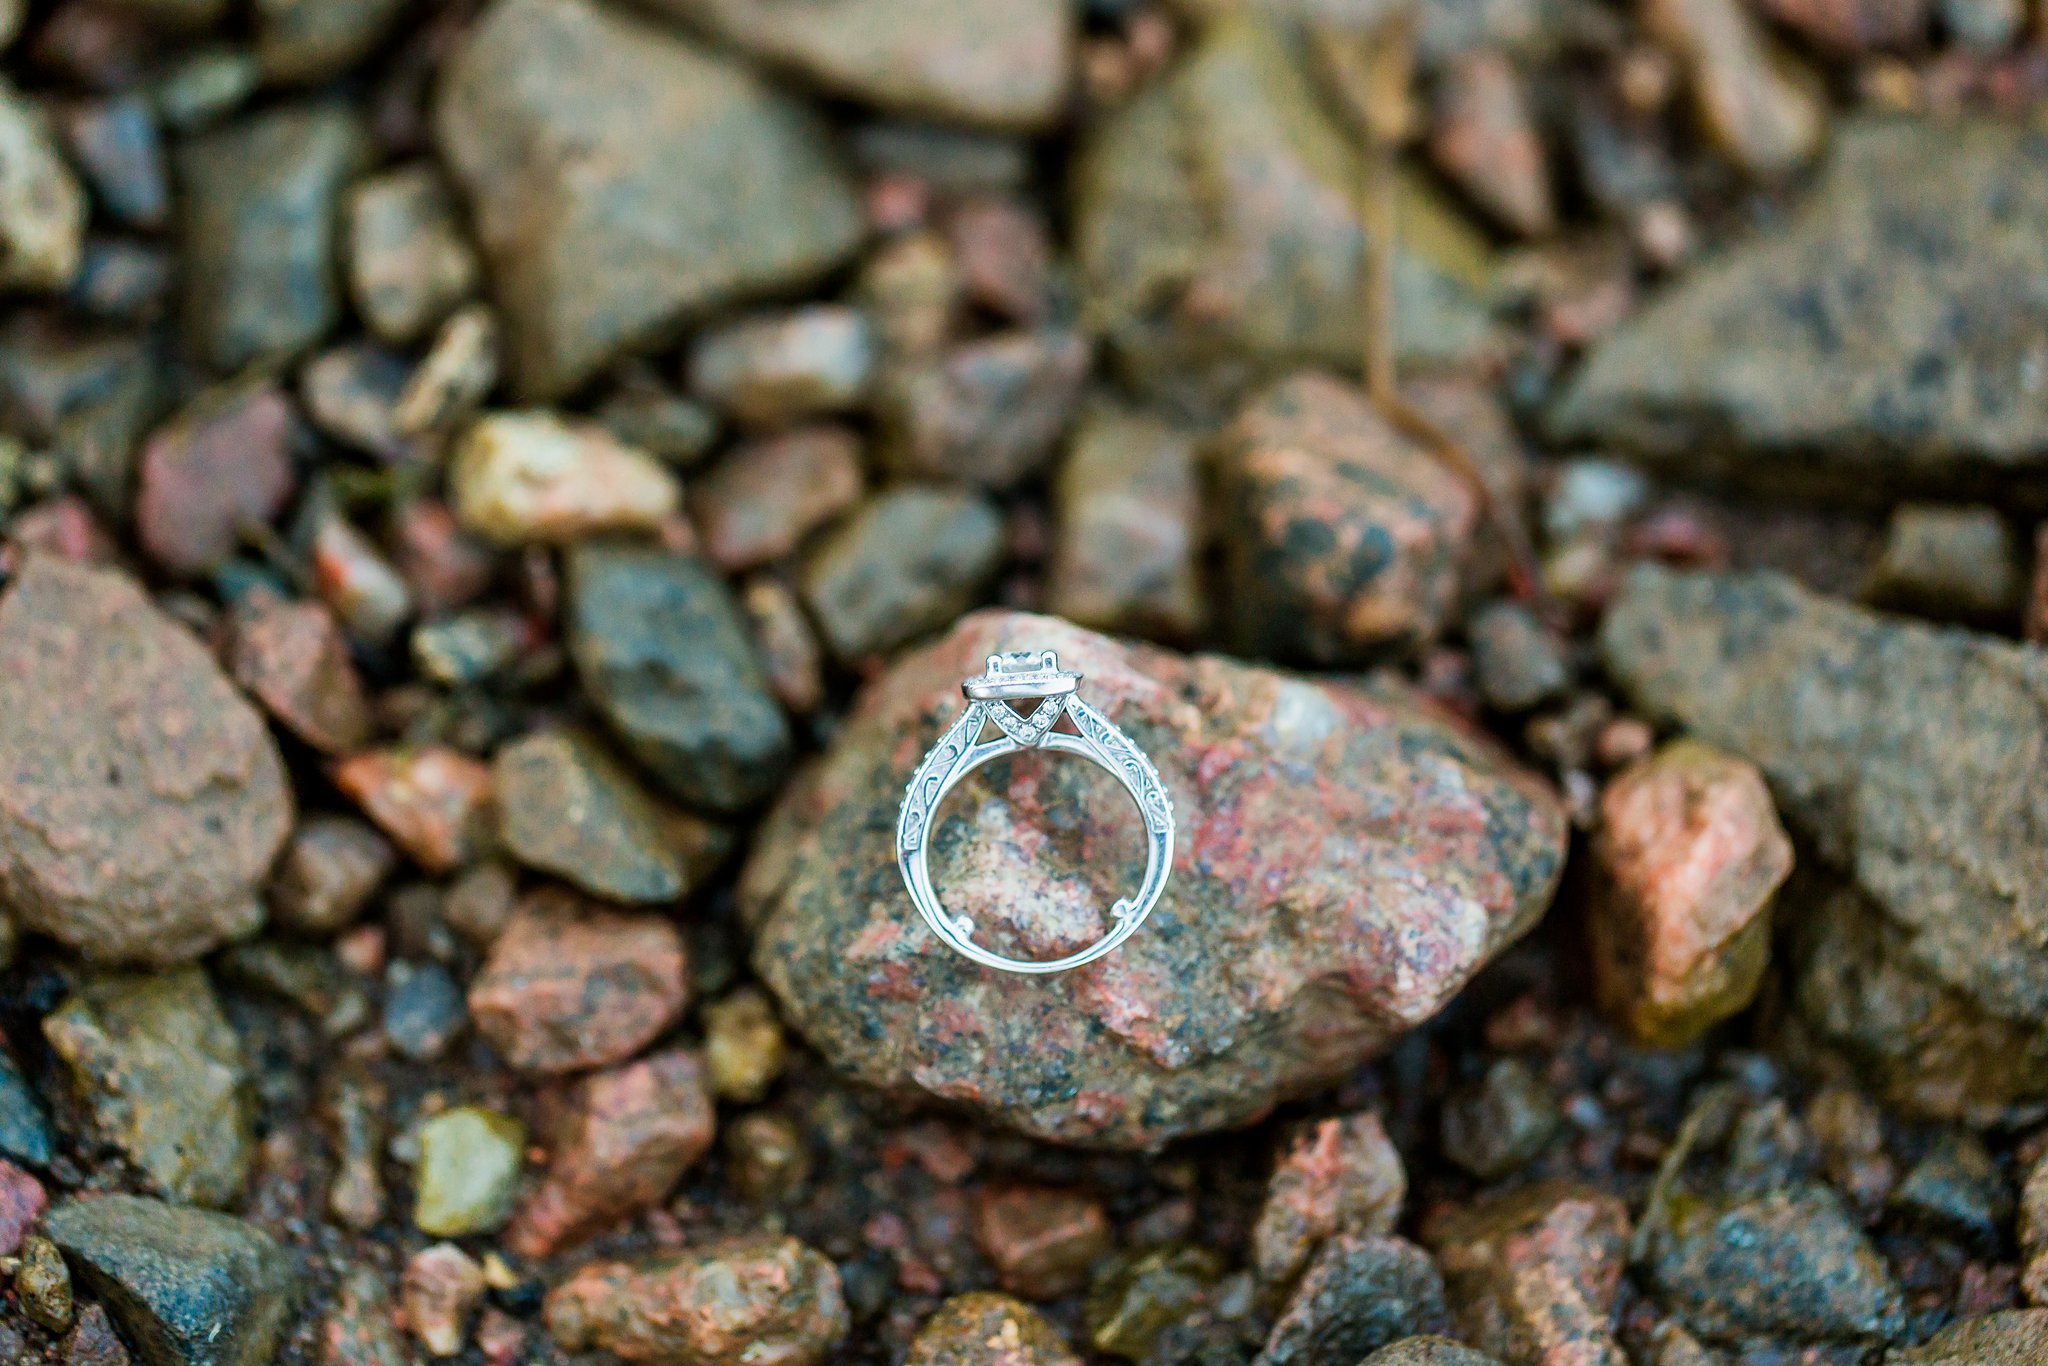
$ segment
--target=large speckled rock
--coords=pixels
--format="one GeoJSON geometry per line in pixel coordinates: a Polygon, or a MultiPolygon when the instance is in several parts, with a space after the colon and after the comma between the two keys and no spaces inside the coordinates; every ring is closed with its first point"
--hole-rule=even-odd
{"type": "Polygon", "coordinates": [[[124,1195],[69,1200],[49,1213],[43,1225],[92,1294],[108,1307],[145,1366],[263,1366],[271,1361],[285,1334],[298,1289],[298,1272],[290,1256],[266,1232],[240,1219],[124,1195]]]}
{"type": "Polygon", "coordinates": [[[811,115],[742,68],[714,59],[676,34],[582,0],[499,0],[475,26],[443,72],[434,113],[439,145],[469,203],[498,301],[506,314],[512,379],[522,397],[541,400],[575,388],[618,354],[656,339],[685,317],[744,294],[799,283],[831,267],[854,249],[861,233],[858,204],[811,115]]]}
{"type": "Polygon", "coordinates": [[[1549,416],[1555,437],[1622,447],[1675,470],[1773,488],[1796,483],[1847,493],[1923,488],[1945,499],[2018,481],[2048,486],[2048,389],[2034,377],[2048,352],[2048,139],[2019,125],[1986,121],[1928,123],[1867,118],[1844,127],[1823,178],[1788,224],[1687,272],[1670,291],[1606,336],[1549,416]]]}
{"type": "Polygon", "coordinates": [[[676,796],[693,805],[717,812],[741,812],[776,791],[791,754],[792,736],[733,596],[718,575],[698,558],[645,545],[584,543],[568,556],[569,645],[584,689],[627,749],[676,796]]]}
{"type": "Polygon", "coordinates": [[[337,256],[340,196],[365,155],[365,140],[354,115],[342,104],[280,107],[200,136],[179,149],[180,238],[184,253],[184,323],[187,342],[203,360],[222,372],[288,357],[317,341],[341,316],[342,288],[337,256]]]}
{"type": "Polygon", "coordinates": [[[0,604],[0,895],[22,923],[96,958],[161,964],[193,958],[260,925],[264,914],[257,891],[292,824],[292,800],[279,753],[261,717],[231,686],[200,642],[152,606],[136,584],[120,573],[33,556],[0,604]]]}
{"type": "MultiPolygon", "coordinates": [[[[1172,74],[1131,100],[1083,145],[1071,186],[1085,313],[1140,388],[1212,404],[1252,380],[1306,363],[1355,365],[1362,346],[1359,273],[1365,239],[1355,210],[1360,173],[1352,141],[1279,34],[1248,10],[1213,25],[1172,74]]],[[[1486,250],[1469,227],[1412,180],[1403,184],[1401,247],[1396,257],[1397,347],[1406,359],[1439,361],[1470,355],[1485,345],[1488,318],[1476,299],[1489,277],[1486,250]]]]}
{"type": "Polygon", "coordinates": [[[800,5],[762,3],[758,0],[654,0],[654,8],[682,17],[757,58],[798,72],[829,91],[886,108],[945,120],[1021,129],[1043,128],[1063,111],[1073,60],[1076,12],[1068,0],[952,0],[942,5],[923,0],[812,0],[800,5]]]}
{"type": "Polygon", "coordinates": [[[233,1204],[242,1194],[251,1155],[251,1107],[240,1040],[227,1020],[204,972],[195,965],[163,973],[111,973],[89,980],[43,1022],[43,1034],[69,1073],[72,1090],[90,1114],[99,1137],[117,1147],[166,1195],[181,1202],[216,1207],[233,1204]]]}
{"type": "Polygon", "coordinates": [[[749,1366],[760,1361],[785,1366],[817,1366],[850,1328],[836,1267],[823,1255],[792,1238],[758,1233],[684,1253],[662,1254],[637,1263],[601,1262],[584,1267],[549,1295],[544,1316],[556,1344],[569,1352],[598,1349],[628,1361],[688,1366],[749,1366]]]}
{"type": "MultiPolygon", "coordinates": [[[[1137,1148],[1258,1118],[1281,1099],[1328,1082],[1429,1016],[1494,953],[1525,931],[1546,907],[1563,860],[1564,820],[1555,798],[1486,745],[1393,684],[1374,692],[1301,680],[1223,660],[1122,645],[1052,618],[992,611],[968,617],[935,645],[905,657],[864,692],[830,751],[789,790],[762,832],[742,880],[742,911],[755,933],[754,963],[793,1023],[838,1066],[890,1090],[944,1099],[1030,1134],[1083,1144],[1137,1148]],[[1110,959],[1045,979],[979,969],[929,934],[904,892],[891,839],[905,778],[962,706],[958,685],[999,649],[1051,649],[1087,676],[1083,694],[1151,755],[1176,806],[1179,834],[1172,879],[1147,925],[1110,959]]],[[[1138,882],[1142,844],[1136,810],[1104,773],[1074,759],[1040,753],[984,770],[959,788],[930,851],[934,882],[1009,952],[1048,958],[1098,938],[1104,908],[1138,882]]]]}
{"type": "Polygon", "coordinates": [[[1632,573],[1605,621],[1600,643],[1608,669],[1641,709],[1760,765],[1788,824],[1849,887],[1799,915],[1793,988],[1819,1033],[1864,1058],[1876,1082],[1895,1102],[1922,1113],[1981,1118],[2015,1101],[2048,1095],[2048,786],[2048,654],[1995,638],[1918,624],[1821,598],[1776,575],[1685,574],[1647,567],[1632,573]]]}

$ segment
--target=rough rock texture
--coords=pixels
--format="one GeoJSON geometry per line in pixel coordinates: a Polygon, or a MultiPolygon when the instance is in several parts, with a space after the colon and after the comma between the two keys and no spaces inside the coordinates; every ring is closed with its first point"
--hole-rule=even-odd
{"type": "Polygon", "coordinates": [[[1611,1194],[1565,1181],[1548,1181],[1486,1198],[1472,1206],[1447,1211],[1424,1230],[1442,1265],[1452,1305],[1468,1342],[1514,1366],[1627,1366],[1627,1358],[1612,1335],[1611,1318],[1627,1257],[1630,1229],[1626,1207],[1611,1194]]]}
{"type": "Polygon", "coordinates": [[[681,1175],[709,1150],[714,1138],[715,1114],[701,1061],[694,1053],[672,1050],[582,1080],[572,1100],[573,1115],[553,1145],[553,1157],[544,1180],[519,1210],[505,1237],[506,1245],[524,1257],[541,1258],[585,1240],[646,1207],[661,1201],[681,1175]]]}
{"type": "Polygon", "coordinates": [[[254,601],[233,616],[228,663],[235,680],[289,731],[322,754],[339,754],[359,748],[371,738],[374,728],[373,712],[339,621],[325,604],[317,601],[254,601]]]}
{"type": "Polygon", "coordinates": [[[260,716],[228,683],[199,641],[152,606],[135,583],[117,572],[32,556],[0,603],[0,893],[20,922],[97,958],[160,964],[187,959],[256,929],[263,917],[256,890],[292,824],[292,802],[279,754],[260,716]]]}
{"type": "Polygon", "coordinates": [[[289,1255],[265,1232],[242,1220],[141,1198],[117,1195],[68,1201],[54,1209],[44,1223],[49,1237],[60,1246],[88,1289],[107,1306],[147,1366],[262,1366],[271,1361],[286,1329],[297,1290],[297,1272],[289,1255]]]}
{"type": "Polygon", "coordinates": [[[1093,1267],[1114,1249],[1114,1233],[1101,1203],[1084,1193],[1027,1187],[986,1190],[976,1204],[975,1239],[1004,1288],[1036,1300],[1052,1300],[1083,1288],[1093,1267]]]}
{"type": "Polygon", "coordinates": [[[968,489],[906,486],[875,495],[811,549],[801,571],[802,592],[826,642],[840,661],[855,665],[946,624],[971,605],[1000,565],[1003,548],[1001,519],[993,503],[968,489]]]}
{"type": "Polygon", "coordinates": [[[241,1197],[251,1158],[253,1101],[246,1091],[247,1070],[240,1042],[201,968],[188,966],[158,974],[112,973],[90,979],[42,1023],[44,1036],[69,1073],[73,1092],[90,1113],[99,1137],[122,1151],[164,1195],[184,1203],[220,1207],[231,1205],[241,1197]]]}
{"type": "Polygon", "coordinates": [[[1101,402],[1083,412],[1054,483],[1055,529],[1048,570],[1047,605],[1053,613],[1092,629],[1178,641],[1193,637],[1202,626],[1205,604],[1199,575],[1202,527],[1193,434],[1154,414],[1101,402]]]}
{"type": "Polygon", "coordinates": [[[1081,1366],[1081,1359],[1059,1333],[1035,1308],[1007,1296],[984,1291],[959,1295],[947,1300],[925,1321],[910,1345],[903,1366],[1081,1366]]]}
{"type": "Polygon", "coordinates": [[[1049,460],[1072,415],[1092,364],[1088,340],[1070,329],[1044,328],[1002,333],[962,344],[928,361],[894,370],[877,397],[885,457],[892,468],[908,477],[967,483],[996,490],[1008,489],[1039,472],[1049,460]]]}
{"type": "Polygon", "coordinates": [[[1377,1114],[1365,1113],[1319,1121],[1298,1133],[1276,1166],[1251,1234],[1252,1266],[1261,1284],[1271,1287],[1287,1285],[1299,1274],[1318,1244],[1337,1233],[1392,1233],[1408,1188],[1404,1167],[1377,1114]]]}
{"type": "Polygon", "coordinates": [[[548,1295],[545,1312],[549,1331],[563,1351],[606,1350],[629,1362],[687,1363],[691,1366],[746,1366],[766,1360],[780,1366],[816,1366],[848,1330],[849,1318],[834,1263],[792,1238],[759,1234],[682,1253],[660,1255],[638,1263],[600,1262],[584,1268],[548,1295]]]}
{"type": "Polygon", "coordinates": [[[1497,1366],[1493,1358],[1485,1356],[1446,1337],[1425,1335],[1407,1338],[1383,1348],[1365,1359],[1359,1366],[1497,1366]]]}
{"type": "Polygon", "coordinates": [[[196,353],[219,371],[232,371],[254,362],[283,359],[312,344],[336,322],[342,307],[341,282],[335,264],[340,195],[364,154],[362,133],[352,115],[341,105],[284,106],[203,135],[181,148],[178,159],[181,242],[186,254],[184,316],[186,339],[196,353]]]}
{"type": "MultiPolygon", "coordinates": [[[[992,611],[968,617],[936,645],[906,657],[865,692],[831,750],[783,797],[757,842],[741,886],[743,913],[756,931],[754,962],[794,1023],[836,1064],[875,1084],[949,1100],[1025,1132],[1081,1143],[1135,1148],[1245,1121],[1339,1074],[1430,1014],[1546,907],[1563,858],[1563,814],[1543,787],[1405,692],[1320,685],[1221,660],[1125,646],[1050,618],[992,611]],[[902,785],[924,751],[959,714],[959,680],[980,671],[988,654],[1029,642],[1088,674],[1083,693],[1152,757],[1176,806],[1179,831],[1173,878],[1147,926],[1108,962],[1045,980],[984,972],[936,942],[902,893],[892,840],[902,785]]],[[[984,940],[1036,958],[1070,950],[1099,936],[1101,908],[1137,881],[1138,816],[1105,774],[1046,754],[1011,762],[964,784],[931,849],[934,882],[976,917],[984,940]]]]}
{"type": "Polygon", "coordinates": [[[439,145],[469,203],[497,298],[507,317],[512,381],[525,399],[549,398],[574,388],[621,352],[651,341],[687,316],[744,294],[800,282],[833,266],[855,247],[861,230],[856,202],[810,115],[739,67],[714,59],[673,33],[581,0],[500,0],[471,32],[442,75],[434,116],[439,145]]]}
{"type": "Polygon", "coordinates": [[[1427,450],[1389,425],[1360,390],[1325,375],[1310,372],[1284,381],[1258,396],[1215,441],[1209,513],[1223,547],[1223,624],[1230,640],[1244,653],[1324,666],[1357,662],[1434,639],[1452,613],[1480,511],[1475,491],[1427,450]]]}
{"type": "MultiPolygon", "coordinates": [[[[1352,142],[1276,28],[1247,11],[1212,25],[1168,78],[1135,96],[1082,147],[1070,188],[1086,314],[1140,388],[1213,402],[1249,381],[1306,363],[1355,365],[1361,346],[1358,275],[1364,240],[1355,209],[1359,173],[1352,142]]],[[[1473,296],[1489,275],[1485,252],[1470,229],[1412,181],[1403,186],[1402,242],[1396,261],[1397,347],[1408,359],[1443,359],[1471,354],[1484,344],[1488,320],[1473,296]]]]}
{"type": "Polygon", "coordinates": [[[852,431],[840,426],[817,426],[754,442],[737,450],[690,487],[690,507],[708,557],[728,572],[742,571],[785,558],[812,532],[858,503],[863,487],[860,440],[852,431]]]}
{"type": "Polygon", "coordinates": [[[2045,361],[2040,340],[2048,322],[2048,142],[2014,124],[1864,119],[1843,127],[1825,174],[1787,226],[1687,272],[1680,284],[1604,338],[1549,417],[1555,437],[1624,447],[1693,478],[1711,474],[1755,486],[1818,485],[1848,496],[1919,488],[1952,500],[1969,490],[2048,485],[2048,389],[2029,377],[2045,361]]]}
{"type": "Polygon", "coordinates": [[[739,812],[758,803],[777,789],[792,748],[791,730],[774,696],[737,604],[721,578],[697,557],[644,546],[583,543],[568,555],[568,642],[581,682],[606,722],[643,766],[684,802],[716,812],[739,812]]]}
{"type": "Polygon", "coordinates": [[[1755,997],[1769,957],[1771,898],[1793,869],[1793,847],[1780,825],[1762,774],[1749,762],[1697,741],[1679,739],[1632,765],[1611,781],[1600,797],[1601,824],[1595,842],[1596,890],[1586,916],[1597,996],[1605,1010],[1643,1044],[1668,1047],[1689,1043],[1714,1023],[1740,1011],[1755,997]]]}
{"type": "Polygon", "coordinates": [[[623,1061],[651,1041],[679,1015],[688,997],[687,959],[682,939],[672,922],[654,915],[628,915],[585,905],[557,889],[546,889],[528,898],[496,941],[468,993],[474,1024],[511,1066],[527,1072],[558,1073],[623,1061]]]}
{"type": "Polygon", "coordinates": [[[1822,1035],[1860,1055],[1890,1098],[1920,1112],[1968,1116],[2048,1093],[2048,950],[2048,784],[2048,655],[1993,638],[1922,626],[1816,597],[1778,576],[1687,574],[1643,567],[1631,575],[1602,628],[1601,646],[1609,670],[1642,709],[1759,764],[1786,820],[1850,886],[1801,917],[1794,990],[1822,1035]]]}
{"type": "Polygon", "coordinates": [[[2048,1308],[2000,1311],[1952,1324],[1920,1347],[1892,1352],[1886,1359],[1889,1366],[2027,1366],[2048,1359],[2048,1308]]]}
{"type": "Polygon", "coordinates": [[[1063,110],[1073,56],[1076,14],[1066,0],[960,0],[936,7],[922,0],[823,0],[796,6],[758,3],[754,0],[654,0],[654,8],[685,18],[757,58],[796,71],[831,92],[901,112],[1014,129],[1034,129],[1050,122],[1063,110]]]}
{"type": "Polygon", "coordinates": [[[597,424],[566,422],[546,411],[491,414],[475,423],[463,437],[453,456],[449,487],[456,514],[465,528],[498,543],[571,542],[609,531],[651,530],[680,509],[681,490],[673,476],[651,456],[623,444],[597,424]]]}
{"type": "Polygon", "coordinates": [[[1407,1240],[1382,1234],[1344,1233],[1329,1239],[1317,1250],[1273,1328],[1255,1366],[1335,1366],[1340,1362],[1353,1362],[1392,1342],[1415,1335],[1447,1331],[1451,1326],[1442,1276],[1426,1251],[1407,1240]]]}
{"type": "Polygon", "coordinates": [[[336,787],[357,802],[370,818],[424,868],[435,873],[450,873],[471,859],[484,832],[491,793],[491,770],[480,762],[444,744],[415,749],[395,748],[361,752],[336,765],[332,774],[336,787]]]}

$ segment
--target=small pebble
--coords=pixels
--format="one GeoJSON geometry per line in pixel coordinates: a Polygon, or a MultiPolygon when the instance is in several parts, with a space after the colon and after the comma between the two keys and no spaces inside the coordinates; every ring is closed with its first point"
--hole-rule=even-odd
{"type": "Polygon", "coordinates": [[[460,1106],[435,1115],[420,1126],[416,1201],[413,1218],[416,1227],[431,1236],[447,1238],[494,1232],[510,1217],[524,1158],[526,1133],[523,1125],[507,1115],[478,1106],[460,1106]]]}
{"type": "Polygon", "coordinates": [[[469,1321],[486,1290],[483,1271],[469,1255],[452,1243],[437,1243],[418,1252],[407,1262],[401,1282],[400,1299],[411,1331],[434,1357],[452,1357],[462,1352],[468,1336],[469,1321]]]}

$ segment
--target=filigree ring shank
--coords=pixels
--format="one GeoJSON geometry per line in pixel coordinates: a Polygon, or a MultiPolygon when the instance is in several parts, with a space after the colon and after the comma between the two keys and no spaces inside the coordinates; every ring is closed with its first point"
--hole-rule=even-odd
{"type": "Polygon", "coordinates": [[[1011,972],[1041,974],[1065,971],[1104,957],[1135,933],[1159,900],[1170,872],[1174,838],[1172,805],[1150,760],[1118,728],[1078,696],[1080,673],[1061,670],[1054,651],[1038,651],[989,656],[987,672],[962,682],[966,710],[927,753],[910,780],[900,814],[896,842],[899,866],[914,904],[932,930],[952,949],[985,966],[1011,972]],[[1146,827],[1147,867],[1138,891],[1111,906],[1109,932],[1087,947],[1057,959],[1035,960],[1007,957],[975,944],[972,916],[948,913],[933,890],[928,864],[928,851],[937,811],[950,789],[981,765],[1006,755],[1035,748],[1071,753],[1092,761],[1116,777],[1137,806],[1146,827]],[[1054,729],[1063,715],[1073,721],[1074,733],[1054,729]],[[990,722],[1000,733],[984,742],[979,737],[990,722]],[[1013,705],[1037,703],[1027,714],[1013,705]]]}

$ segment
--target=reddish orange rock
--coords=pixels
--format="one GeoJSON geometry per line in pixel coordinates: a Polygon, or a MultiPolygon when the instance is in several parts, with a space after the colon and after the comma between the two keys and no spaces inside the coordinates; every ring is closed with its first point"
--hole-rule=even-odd
{"type": "Polygon", "coordinates": [[[547,889],[526,899],[495,943],[483,968],[471,985],[468,999],[473,1023],[512,1067],[533,1073],[561,1073],[621,1062],[653,1040],[680,1015],[689,994],[684,940],[672,922],[660,916],[603,911],[560,889],[547,889]]]}
{"type": "Polygon", "coordinates": [[[1642,1043],[1677,1047],[1751,1002],[1768,963],[1771,898],[1793,869],[1793,853],[1761,772],[1752,763],[1699,742],[1680,739],[1628,767],[1609,783],[1600,801],[1601,826],[1594,844],[1598,883],[1587,914],[1596,988],[1603,1009],[1642,1043]]]}
{"type": "Polygon", "coordinates": [[[544,1318],[557,1346],[566,1351],[607,1350],[626,1362],[688,1363],[692,1366],[816,1366],[851,1326],[837,1271],[831,1261],[793,1238],[757,1234],[636,1262],[601,1262],[586,1266],[548,1296],[544,1318]]]}
{"type": "Polygon", "coordinates": [[[287,602],[274,599],[254,605],[235,617],[230,653],[232,676],[284,726],[313,748],[331,756],[359,748],[370,739],[373,723],[369,704],[338,621],[328,607],[316,601],[287,602]]]}
{"type": "Polygon", "coordinates": [[[1077,1192],[1040,1188],[1012,1187],[985,1191],[977,1203],[974,1234],[979,1248],[993,1265],[1004,1288],[1032,1299],[1047,1300],[1074,1292],[1086,1284],[1091,1268],[1114,1248],[1110,1224],[1100,1202],[1077,1192]]]}
{"type": "Polygon", "coordinates": [[[335,767],[332,778],[338,787],[425,869],[438,873],[451,872],[471,860],[488,807],[491,789],[490,769],[483,763],[446,746],[434,745],[416,749],[395,748],[371,751],[347,758],[335,767]]]}
{"type": "Polygon", "coordinates": [[[35,1176],[10,1162],[0,1159],[0,1256],[11,1256],[18,1250],[24,1237],[40,1217],[48,1202],[47,1192],[35,1176]]]}
{"type": "Polygon", "coordinates": [[[700,1059],[692,1052],[674,1050],[582,1079],[577,1089],[573,1115],[556,1148],[545,1179],[515,1217],[505,1236],[506,1245],[524,1257],[543,1258],[588,1239],[617,1221],[661,1200],[684,1172],[709,1150],[714,1137],[715,1113],[700,1059]]]}
{"type": "Polygon", "coordinates": [[[1262,1285],[1284,1287],[1302,1272],[1319,1243],[1339,1233],[1390,1234],[1398,1221],[1407,1186],[1404,1166],[1376,1114],[1365,1112],[1320,1121],[1298,1132],[1279,1161],[1252,1232],[1252,1262],[1262,1285]]]}
{"type": "Polygon", "coordinates": [[[294,419],[289,401],[273,386],[263,386],[206,397],[151,436],[140,457],[135,515],[137,536],[153,559],[175,574],[196,575],[208,571],[239,548],[244,523],[266,523],[280,511],[295,485],[288,453],[294,419]]]}
{"type": "Polygon", "coordinates": [[[823,425],[747,444],[693,484],[688,501],[708,556],[723,569],[734,573],[782,558],[794,551],[808,534],[858,503],[863,485],[858,438],[847,428],[823,425]]]}

